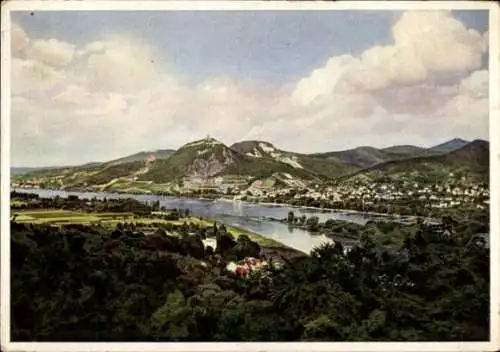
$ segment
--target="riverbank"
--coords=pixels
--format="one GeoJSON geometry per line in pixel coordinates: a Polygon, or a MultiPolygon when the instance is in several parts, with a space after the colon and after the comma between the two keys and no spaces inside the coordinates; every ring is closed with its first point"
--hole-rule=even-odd
{"type": "MultiPolygon", "coordinates": [[[[105,227],[114,228],[120,223],[126,222],[131,223],[141,229],[156,225],[173,225],[178,226],[184,224],[193,224],[197,226],[210,227],[215,223],[221,224],[221,221],[207,218],[202,218],[194,216],[184,217],[177,220],[169,220],[153,217],[138,217],[129,212],[115,212],[93,213],[81,211],[54,209],[25,209],[11,212],[11,216],[15,217],[16,222],[22,223],[45,224],[58,226],[71,224],[88,225],[98,224],[105,227]]],[[[265,250],[282,252],[288,256],[291,254],[299,255],[305,253],[272,239],[254,232],[235,226],[224,224],[228,232],[232,234],[235,239],[242,235],[246,235],[251,240],[257,243],[265,250]]]]}
{"type": "MultiPolygon", "coordinates": [[[[237,200],[240,202],[250,204],[267,205],[271,205],[277,207],[287,207],[297,209],[303,209],[316,210],[321,213],[351,214],[362,214],[370,216],[387,218],[408,219],[415,220],[422,217],[409,215],[391,214],[377,212],[367,211],[362,211],[350,209],[328,208],[324,208],[308,206],[296,205],[285,203],[258,202],[250,201],[246,200],[246,201],[237,200]]],[[[222,198],[216,199],[231,202],[234,200],[222,198]]]]}
{"type": "Polygon", "coordinates": [[[72,189],[68,188],[64,189],[32,188],[24,187],[15,189],[20,190],[42,190],[55,191],[70,192],[93,193],[97,193],[113,195],[126,195],[147,196],[170,197],[208,201],[231,203],[235,204],[239,203],[260,205],[265,206],[270,206],[282,208],[289,207],[287,208],[314,210],[324,214],[330,213],[335,214],[346,214],[351,215],[361,214],[376,217],[386,218],[416,220],[423,217],[408,215],[391,214],[368,211],[362,211],[351,209],[325,208],[297,205],[286,203],[281,203],[263,202],[244,200],[236,200],[233,198],[227,198],[218,196],[210,197],[192,196],[184,194],[178,194],[156,193],[149,191],[141,192],[137,192],[114,190],[111,192],[105,190],[101,191],[93,189],[72,189]]]}
{"type": "MultiPolygon", "coordinates": [[[[331,239],[325,236],[305,230],[296,229],[292,231],[287,225],[274,221],[265,220],[264,217],[282,218],[286,217],[289,211],[295,211],[295,208],[288,208],[283,204],[273,208],[268,205],[259,206],[258,202],[252,204],[246,202],[234,205],[227,200],[218,202],[189,198],[168,196],[138,195],[112,192],[81,192],[74,190],[65,190],[32,188],[12,189],[21,194],[34,194],[39,197],[48,199],[61,198],[56,204],[69,196],[75,196],[84,201],[81,207],[86,208],[85,202],[93,199],[104,200],[123,199],[130,198],[145,204],[152,204],[159,205],[167,210],[171,209],[188,210],[190,214],[207,219],[213,219],[219,223],[223,223],[236,228],[236,232],[251,232],[256,240],[264,246],[274,248],[286,246],[307,254],[313,249],[325,243],[330,243],[331,239]]],[[[370,220],[360,212],[357,216],[347,216],[337,215],[332,212],[321,215],[303,208],[300,214],[308,217],[319,216],[321,221],[325,221],[331,218],[344,220],[362,224],[370,220]]],[[[341,237],[334,241],[342,241],[341,237]]],[[[95,205],[90,207],[96,209],[95,205]]]]}

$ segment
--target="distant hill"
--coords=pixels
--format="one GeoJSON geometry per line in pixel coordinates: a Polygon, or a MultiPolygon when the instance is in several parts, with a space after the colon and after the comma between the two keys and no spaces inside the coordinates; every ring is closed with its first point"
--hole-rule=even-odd
{"type": "Polygon", "coordinates": [[[15,167],[11,167],[11,176],[24,177],[48,175],[85,169],[91,169],[103,164],[98,162],[91,162],[76,166],[63,166],[41,167],[22,168],[15,167]]]}
{"type": "Polygon", "coordinates": [[[259,159],[270,160],[288,165],[296,169],[301,169],[326,179],[331,179],[357,171],[359,167],[346,162],[335,156],[327,157],[321,154],[304,154],[285,151],[279,149],[269,142],[255,141],[246,141],[235,143],[230,148],[248,156],[259,159]]]}
{"type": "Polygon", "coordinates": [[[396,157],[395,156],[375,148],[371,147],[363,146],[365,147],[359,147],[343,151],[330,152],[326,153],[316,154],[314,155],[325,160],[329,160],[333,159],[338,160],[357,167],[363,169],[381,163],[391,160],[396,157]]]}
{"type": "Polygon", "coordinates": [[[379,149],[367,146],[341,151],[331,152],[319,154],[314,154],[328,159],[332,157],[363,169],[394,160],[399,160],[420,157],[432,156],[449,152],[460,148],[470,143],[470,142],[457,138],[431,148],[427,148],[410,145],[400,145],[379,149]]]}
{"type": "Polygon", "coordinates": [[[338,182],[348,182],[362,179],[366,180],[387,179],[400,180],[405,178],[423,182],[442,182],[446,181],[450,174],[462,174],[466,177],[481,181],[487,181],[489,174],[489,143],[482,140],[475,140],[458,149],[445,153],[435,155],[388,161],[357,172],[351,175],[340,178],[338,182]]]}
{"type": "Polygon", "coordinates": [[[424,149],[426,148],[410,145],[395,145],[397,146],[393,146],[385,148],[379,149],[382,151],[391,153],[402,154],[410,154],[419,153],[426,150],[424,149]]]}
{"type": "Polygon", "coordinates": [[[176,151],[171,149],[165,149],[167,150],[145,151],[141,152],[131,155],[103,163],[108,166],[112,166],[132,162],[141,161],[145,161],[149,158],[160,159],[165,159],[172,155],[176,151]]]}
{"type": "Polygon", "coordinates": [[[22,175],[31,172],[35,171],[38,168],[30,167],[11,167],[10,170],[11,175],[22,175]]]}
{"type": "Polygon", "coordinates": [[[149,159],[164,159],[172,154],[175,150],[157,150],[155,151],[147,151],[141,152],[128,156],[105,162],[92,162],[80,165],[74,166],[46,167],[38,168],[27,168],[12,174],[21,178],[40,177],[47,177],[64,176],[65,184],[69,186],[80,186],[88,184],[100,184],[104,182],[108,182],[117,177],[124,177],[144,167],[144,162],[149,159]]]}
{"type": "Polygon", "coordinates": [[[448,164],[458,168],[467,168],[475,173],[483,175],[489,175],[489,150],[490,146],[489,142],[482,140],[475,140],[459,148],[454,150],[446,154],[436,157],[437,158],[448,164]]]}
{"type": "Polygon", "coordinates": [[[380,149],[382,151],[391,155],[396,159],[406,157],[410,158],[411,157],[427,156],[439,154],[439,151],[432,151],[423,147],[421,147],[410,145],[399,145],[380,149]]]}
{"type": "Polygon", "coordinates": [[[458,138],[456,138],[451,140],[435,146],[427,149],[434,152],[444,153],[459,149],[469,144],[471,142],[458,138]]]}
{"type": "Polygon", "coordinates": [[[92,162],[80,165],[64,166],[42,167],[33,167],[29,168],[17,167],[11,167],[11,175],[38,174],[36,175],[65,172],[69,172],[79,170],[93,169],[100,166],[103,167],[109,167],[138,161],[143,162],[149,158],[162,159],[167,158],[176,151],[175,150],[167,149],[168,150],[145,151],[106,162],[92,162]]]}

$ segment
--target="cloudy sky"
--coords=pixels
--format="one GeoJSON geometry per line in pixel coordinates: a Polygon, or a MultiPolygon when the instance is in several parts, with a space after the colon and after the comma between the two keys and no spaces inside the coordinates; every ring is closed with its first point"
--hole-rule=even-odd
{"type": "Polygon", "coordinates": [[[166,12],[12,12],[12,111],[11,164],[17,166],[41,166],[103,161],[144,150],[175,148],[209,134],[228,144],[243,140],[254,139],[270,141],[281,149],[306,153],[338,150],[364,145],[382,147],[399,144],[430,146],[455,137],[467,139],[488,139],[488,11],[417,11],[352,11],[166,12]]]}

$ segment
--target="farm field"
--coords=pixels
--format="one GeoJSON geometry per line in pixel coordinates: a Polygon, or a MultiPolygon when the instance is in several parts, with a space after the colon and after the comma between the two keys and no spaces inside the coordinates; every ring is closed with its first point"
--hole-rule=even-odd
{"type": "Polygon", "coordinates": [[[133,220],[133,213],[90,213],[65,210],[57,210],[45,209],[43,210],[26,210],[13,212],[13,217],[16,213],[16,222],[23,223],[48,224],[54,225],[71,224],[91,224],[96,223],[107,224],[111,224],[123,221],[133,220]]]}
{"type": "MultiPolygon", "coordinates": [[[[135,216],[133,213],[118,212],[98,213],[93,213],[65,210],[49,209],[37,210],[26,210],[16,211],[11,214],[12,216],[17,215],[15,221],[19,223],[47,224],[56,226],[72,224],[91,225],[100,225],[105,227],[114,228],[118,223],[129,222],[134,222],[138,230],[140,230],[147,234],[153,233],[157,228],[150,226],[156,224],[167,224],[179,226],[185,223],[208,227],[213,226],[213,221],[194,217],[190,217],[177,220],[168,220],[135,216]]],[[[257,242],[260,246],[270,248],[281,248],[286,247],[281,243],[276,241],[255,233],[236,227],[230,226],[226,226],[227,230],[237,239],[241,235],[246,235],[253,241],[257,242]]],[[[175,231],[170,234],[175,235],[175,231]]]]}

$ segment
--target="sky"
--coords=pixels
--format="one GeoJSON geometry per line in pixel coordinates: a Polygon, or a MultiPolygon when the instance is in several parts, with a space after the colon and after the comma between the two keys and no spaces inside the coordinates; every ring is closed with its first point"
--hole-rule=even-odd
{"type": "Polygon", "coordinates": [[[431,146],[456,137],[467,139],[488,139],[488,11],[318,11],[193,11],[11,12],[11,37],[12,54],[11,67],[11,164],[17,166],[71,165],[94,161],[104,161],[145,150],[176,149],[188,142],[210,135],[229,145],[242,140],[265,140],[284,150],[306,153],[334,151],[360,146],[384,147],[401,144],[431,146]]]}

